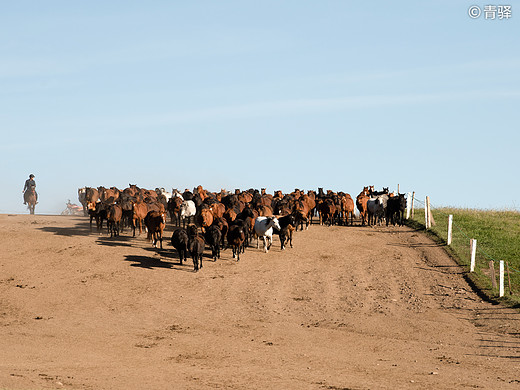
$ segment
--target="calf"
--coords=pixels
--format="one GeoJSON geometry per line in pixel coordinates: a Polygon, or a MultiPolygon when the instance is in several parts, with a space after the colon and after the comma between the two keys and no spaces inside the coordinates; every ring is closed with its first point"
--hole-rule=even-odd
{"type": "Polygon", "coordinates": [[[162,239],[163,231],[165,227],[165,214],[157,211],[149,211],[145,218],[144,222],[148,232],[147,239],[152,241],[152,245],[157,249],[157,242],[160,241],[160,248],[163,249],[162,243],[162,239]]]}

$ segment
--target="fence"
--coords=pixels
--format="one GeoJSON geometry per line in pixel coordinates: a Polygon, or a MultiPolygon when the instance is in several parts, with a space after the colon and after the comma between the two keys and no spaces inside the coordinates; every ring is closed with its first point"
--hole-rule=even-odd
{"type": "MultiPolygon", "coordinates": [[[[479,274],[489,276],[493,292],[496,293],[497,288],[495,267],[498,263],[499,273],[498,296],[501,297],[505,296],[506,279],[509,290],[509,295],[513,294],[511,282],[511,274],[514,273],[518,278],[520,271],[516,269],[506,260],[497,260],[486,251],[481,246],[477,245],[477,241],[475,232],[469,232],[458,223],[456,215],[445,213],[445,209],[434,208],[436,214],[438,218],[442,218],[443,231],[440,235],[442,238],[446,233],[446,244],[451,247],[453,243],[454,236],[457,237],[459,242],[461,238],[466,241],[469,251],[469,272],[473,273],[479,270],[479,274]],[[447,225],[444,231],[445,224],[447,225]]],[[[426,195],[424,202],[416,198],[415,193],[409,193],[408,197],[411,210],[407,212],[407,217],[410,217],[410,211],[414,219],[414,208],[417,203],[424,207],[424,225],[427,230],[432,229],[432,226],[436,226],[433,216],[430,198],[426,195]]],[[[435,227],[434,230],[439,233],[439,227],[435,227]]]]}

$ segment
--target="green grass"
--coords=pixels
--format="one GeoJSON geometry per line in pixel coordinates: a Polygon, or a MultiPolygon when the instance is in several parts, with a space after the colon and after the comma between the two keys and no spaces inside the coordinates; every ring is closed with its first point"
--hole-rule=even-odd
{"type": "MultiPolygon", "coordinates": [[[[446,247],[447,252],[468,270],[468,278],[489,298],[493,300],[499,300],[511,305],[520,306],[520,213],[515,211],[490,211],[467,209],[439,208],[431,210],[436,224],[428,231],[434,239],[445,244],[447,240],[448,216],[453,215],[452,245],[446,247]],[[506,266],[505,285],[505,296],[499,299],[498,283],[499,265],[499,260],[503,260],[509,264],[512,296],[509,291],[508,275],[506,266]],[[476,265],[474,273],[469,273],[470,255],[470,238],[477,239],[476,265]],[[496,274],[497,288],[493,290],[491,282],[489,260],[495,260],[494,266],[496,274]]],[[[414,218],[409,224],[414,227],[424,230],[424,209],[415,209],[414,218]]]]}

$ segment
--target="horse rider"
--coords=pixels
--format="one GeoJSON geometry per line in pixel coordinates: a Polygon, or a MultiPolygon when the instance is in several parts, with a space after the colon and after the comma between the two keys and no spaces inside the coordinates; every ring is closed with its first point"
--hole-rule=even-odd
{"type": "Polygon", "coordinates": [[[36,186],[36,183],[34,179],[35,176],[32,174],[30,174],[28,179],[25,182],[24,188],[22,192],[24,193],[24,205],[28,204],[27,203],[27,198],[30,192],[29,190],[34,190],[34,191],[36,198],[36,202],[38,197],[38,196],[35,190],[36,186]]]}

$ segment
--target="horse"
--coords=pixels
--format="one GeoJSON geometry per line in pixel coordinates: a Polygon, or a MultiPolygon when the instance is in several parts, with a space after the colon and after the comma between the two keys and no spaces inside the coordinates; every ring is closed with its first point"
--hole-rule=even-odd
{"type": "Polygon", "coordinates": [[[37,196],[36,192],[34,188],[28,188],[24,194],[25,200],[27,204],[27,208],[29,209],[30,214],[34,214],[35,210],[35,206],[37,203],[37,196]]]}
{"type": "Polygon", "coordinates": [[[196,208],[195,203],[191,200],[186,200],[181,204],[180,209],[180,218],[182,219],[183,223],[183,227],[185,227],[186,221],[186,217],[188,220],[188,225],[190,221],[190,218],[195,217],[196,213],[196,208]]]}
{"type": "Polygon", "coordinates": [[[267,254],[272,244],[273,225],[276,229],[281,230],[277,217],[268,217],[260,216],[256,219],[254,227],[255,233],[257,237],[257,250],[259,246],[259,237],[262,237],[264,244],[264,250],[267,254]]]}
{"type": "Polygon", "coordinates": [[[351,226],[353,225],[354,211],[355,205],[354,207],[354,202],[350,195],[348,194],[344,194],[340,199],[341,204],[342,214],[344,220],[344,224],[348,226],[348,219],[350,213],[351,221],[351,226]]]}
{"type": "Polygon", "coordinates": [[[368,222],[367,219],[368,216],[367,203],[370,198],[368,195],[369,191],[369,187],[364,187],[363,191],[356,197],[356,206],[359,211],[361,220],[362,221],[362,225],[364,225],[368,222]]]}

